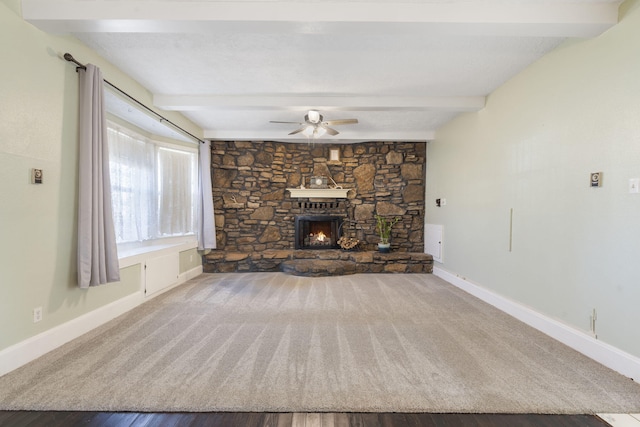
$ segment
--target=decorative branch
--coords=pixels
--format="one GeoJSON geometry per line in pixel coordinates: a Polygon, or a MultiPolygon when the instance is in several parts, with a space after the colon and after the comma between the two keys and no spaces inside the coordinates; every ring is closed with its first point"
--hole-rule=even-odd
{"type": "Polygon", "coordinates": [[[402,219],[400,217],[396,217],[392,219],[387,219],[377,214],[375,215],[376,221],[376,230],[377,230],[381,240],[380,243],[384,244],[389,243],[389,239],[391,234],[392,227],[402,219]]]}

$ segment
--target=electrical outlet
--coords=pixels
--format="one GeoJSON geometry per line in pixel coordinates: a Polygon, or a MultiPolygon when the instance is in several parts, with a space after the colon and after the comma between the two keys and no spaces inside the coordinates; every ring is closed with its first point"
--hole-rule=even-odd
{"type": "Polygon", "coordinates": [[[41,321],[42,319],[42,307],[37,307],[33,309],[33,322],[36,323],[41,321]]]}

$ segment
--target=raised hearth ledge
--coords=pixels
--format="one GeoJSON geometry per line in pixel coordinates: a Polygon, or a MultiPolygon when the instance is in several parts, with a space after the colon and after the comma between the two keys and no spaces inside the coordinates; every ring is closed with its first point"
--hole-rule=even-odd
{"type": "Polygon", "coordinates": [[[290,191],[291,197],[304,198],[347,198],[347,193],[351,190],[349,189],[330,188],[324,189],[314,189],[288,188],[285,190],[290,191]]]}
{"type": "Polygon", "coordinates": [[[284,250],[270,250],[251,252],[229,252],[222,250],[214,250],[203,257],[203,268],[205,273],[258,272],[282,271],[281,265],[286,261],[309,260],[326,260],[347,261],[355,264],[355,273],[433,273],[433,258],[430,254],[403,252],[380,253],[376,251],[345,251],[338,249],[314,250],[284,250]]]}

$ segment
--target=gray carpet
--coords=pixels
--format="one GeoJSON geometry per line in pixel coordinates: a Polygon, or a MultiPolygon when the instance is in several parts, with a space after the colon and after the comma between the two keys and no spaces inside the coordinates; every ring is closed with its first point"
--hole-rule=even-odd
{"type": "Polygon", "coordinates": [[[640,385],[598,364],[431,275],[362,275],[322,278],[303,278],[274,273],[204,274],[15,371],[0,378],[0,409],[158,411],[328,411],[562,413],[640,412],[640,385]]]}

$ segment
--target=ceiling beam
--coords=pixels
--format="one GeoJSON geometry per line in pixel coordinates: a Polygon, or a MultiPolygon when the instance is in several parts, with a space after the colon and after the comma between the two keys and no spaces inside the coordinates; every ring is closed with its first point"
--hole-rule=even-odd
{"type": "Polygon", "coordinates": [[[166,110],[191,111],[224,109],[225,110],[266,110],[270,111],[283,110],[298,111],[296,110],[318,109],[325,111],[429,111],[450,111],[461,112],[480,111],[485,105],[485,97],[481,96],[457,97],[412,97],[354,96],[252,96],[208,95],[200,96],[178,95],[154,95],[153,102],[156,107],[166,110]]]}
{"type": "Polygon", "coordinates": [[[380,33],[380,24],[385,26],[384,31],[422,35],[431,34],[573,37],[593,37],[616,24],[618,19],[618,3],[515,3],[497,2],[493,4],[467,2],[461,3],[333,2],[251,1],[245,2],[217,1],[212,2],[194,1],[160,1],[138,0],[117,1],[103,0],[82,1],[76,0],[22,0],[23,18],[45,31],[53,33],[96,32],[190,32],[243,31],[248,29],[259,32],[342,33],[380,33]]]}
{"type": "Polygon", "coordinates": [[[297,135],[287,135],[286,132],[278,131],[270,131],[266,132],[260,131],[232,130],[218,130],[208,129],[203,132],[204,139],[225,140],[277,141],[301,142],[342,143],[349,143],[369,141],[392,141],[425,142],[435,139],[435,130],[419,131],[404,131],[382,132],[377,131],[369,133],[350,130],[341,132],[336,137],[326,137],[308,140],[297,135]]]}

